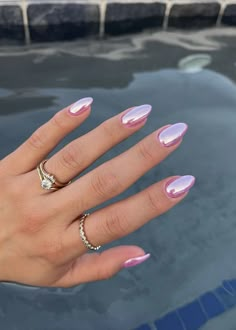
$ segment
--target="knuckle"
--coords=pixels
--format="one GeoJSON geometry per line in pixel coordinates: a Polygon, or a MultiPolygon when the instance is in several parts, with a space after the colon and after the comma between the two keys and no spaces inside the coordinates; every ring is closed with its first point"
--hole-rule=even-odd
{"type": "Polygon", "coordinates": [[[128,234],[129,230],[128,229],[128,225],[129,223],[125,215],[120,213],[121,212],[116,211],[109,214],[109,216],[104,219],[103,228],[105,235],[111,239],[118,239],[128,234]]]}
{"type": "Polygon", "coordinates": [[[74,169],[78,170],[82,165],[80,160],[83,159],[82,154],[79,149],[77,145],[75,149],[75,147],[73,144],[69,144],[71,145],[66,146],[62,152],[60,160],[62,166],[68,168],[69,170],[74,169]],[[79,154],[79,158],[78,156],[79,154]]]}
{"type": "Polygon", "coordinates": [[[112,278],[114,275],[113,271],[111,271],[113,270],[105,267],[98,267],[97,274],[97,280],[106,280],[112,278]]]}
{"type": "Polygon", "coordinates": [[[40,202],[39,204],[39,200],[33,200],[29,202],[25,202],[25,201],[19,198],[16,202],[16,207],[18,207],[20,215],[19,219],[23,219],[22,220],[19,224],[20,231],[31,236],[38,233],[42,231],[44,227],[48,224],[55,214],[46,208],[42,208],[42,206],[40,202]]]}
{"type": "Polygon", "coordinates": [[[51,238],[49,239],[43,240],[41,243],[40,249],[41,253],[44,257],[46,259],[53,263],[57,262],[63,250],[63,248],[61,242],[58,240],[52,240],[51,238]]]}
{"type": "Polygon", "coordinates": [[[154,163],[156,162],[155,155],[153,152],[151,147],[150,144],[148,144],[147,140],[143,140],[137,145],[138,147],[138,152],[142,159],[148,162],[149,163],[154,163]]]}
{"type": "MultiPolygon", "coordinates": [[[[11,198],[15,203],[15,196],[17,196],[20,189],[16,189],[20,186],[22,187],[22,182],[19,182],[19,177],[15,177],[14,182],[14,184],[10,177],[6,176],[5,176],[1,178],[1,183],[0,196],[0,200],[1,202],[5,200],[6,199],[11,198]]],[[[22,190],[21,192],[21,197],[22,195],[22,190]]]]}
{"type": "Polygon", "coordinates": [[[91,180],[92,189],[94,190],[95,194],[103,199],[105,198],[114,196],[119,193],[122,192],[123,188],[121,183],[116,174],[111,171],[110,169],[105,168],[99,171],[95,171],[93,176],[91,180]]]}
{"type": "Polygon", "coordinates": [[[32,148],[37,150],[40,149],[44,148],[46,142],[44,137],[45,135],[43,134],[41,129],[37,129],[30,137],[28,141],[29,144],[32,148]]]}
{"type": "Polygon", "coordinates": [[[34,211],[31,212],[29,211],[28,210],[26,214],[23,214],[23,219],[24,219],[21,224],[21,232],[25,233],[26,234],[31,234],[29,235],[37,234],[40,230],[41,232],[42,224],[42,218],[41,214],[37,213],[34,211]]]}
{"type": "Polygon", "coordinates": [[[117,140],[117,131],[115,130],[113,124],[112,126],[110,120],[105,120],[100,126],[100,127],[102,130],[103,136],[104,136],[108,139],[111,144],[115,144],[117,140]]]}
{"type": "Polygon", "coordinates": [[[146,194],[147,204],[151,209],[155,211],[155,213],[162,213],[163,208],[163,204],[160,199],[158,195],[153,191],[147,190],[146,194]]]}
{"type": "Polygon", "coordinates": [[[59,264],[63,261],[65,252],[65,249],[60,234],[59,236],[57,232],[55,232],[53,238],[48,236],[41,239],[39,244],[38,247],[38,256],[47,261],[51,264],[55,264],[55,265],[59,264]]]}
{"type": "Polygon", "coordinates": [[[61,129],[59,130],[65,130],[63,129],[68,128],[68,121],[67,123],[64,113],[64,111],[62,110],[58,112],[52,117],[51,122],[51,124],[57,128],[61,129]]]}

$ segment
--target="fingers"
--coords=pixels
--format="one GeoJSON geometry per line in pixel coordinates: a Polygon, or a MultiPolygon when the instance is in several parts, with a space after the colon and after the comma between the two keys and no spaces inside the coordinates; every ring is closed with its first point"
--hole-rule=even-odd
{"type": "Polygon", "coordinates": [[[89,97],[81,99],[75,103],[58,112],[46,123],[40,127],[21,145],[12,153],[4,159],[2,163],[9,173],[17,175],[18,174],[22,174],[28,172],[36,167],[56,146],[65,136],[81,124],[88,116],[90,112],[93,99],[89,97]]]}
{"type": "MultiPolygon", "coordinates": [[[[128,259],[130,265],[130,259],[138,257],[145,255],[145,252],[140,248],[136,246],[120,246],[118,247],[111,248],[101,253],[89,253],[85,254],[74,261],[70,269],[60,280],[56,282],[53,286],[62,287],[69,287],[81,284],[81,283],[93,281],[109,279],[122,269],[125,267],[125,263],[128,259]]],[[[147,259],[148,256],[144,258],[147,259]]]]}
{"type": "MultiPolygon", "coordinates": [[[[87,238],[91,244],[95,246],[107,244],[108,243],[121,238],[131,233],[141,227],[152,219],[166,212],[181,201],[187,194],[190,189],[194,184],[195,180],[193,176],[188,175],[186,176],[168,178],[151,186],[139,193],[126,199],[110,205],[93,213],[87,217],[84,223],[84,231],[87,238]]],[[[73,257],[82,251],[86,251],[86,248],[79,234],[79,221],[74,221],[67,229],[64,237],[65,245],[72,258],[73,257]]]]}
{"type": "Polygon", "coordinates": [[[66,146],[56,154],[46,163],[45,168],[48,173],[55,173],[57,178],[61,182],[65,182],[69,181],[85,169],[103,154],[115,145],[125,139],[143,126],[152,109],[150,105],[142,105],[129,109],[118,115],[104,122],[96,128],[83,136],[75,140],[66,146]]]}
{"type": "Polygon", "coordinates": [[[133,147],[125,152],[100,166],[82,177],[70,185],[48,196],[52,205],[58,206],[58,200],[60,200],[61,213],[66,215],[67,219],[71,218],[74,219],[80,214],[86,210],[99,204],[119,194],[126,189],[142,176],[146,172],[159,163],[179,146],[187,129],[187,125],[183,123],[179,123],[171,126],[162,128],[148,136],[133,147]]]}

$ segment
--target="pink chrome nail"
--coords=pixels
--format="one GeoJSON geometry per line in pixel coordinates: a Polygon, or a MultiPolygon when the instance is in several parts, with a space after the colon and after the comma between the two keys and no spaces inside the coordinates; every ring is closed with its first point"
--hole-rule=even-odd
{"type": "Polygon", "coordinates": [[[79,115],[86,111],[93,102],[93,98],[89,97],[87,97],[79,100],[73,104],[72,105],[69,109],[70,114],[75,115],[79,115]]]}
{"type": "Polygon", "coordinates": [[[161,131],[158,137],[161,144],[165,146],[165,147],[169,147],[174,145],[178,143],[182,138],[185,134],[188,128],[188,125],[184,123],[177,123],[168,127],[161,131]]]}
{"type": "Polygon", "coordinates": [[[123,263],[123,267],[126,268],[135,266],[143,262],[149,258],[150,256],[149,252],[148,254],[143,255],[145,256],[135,257],[127,260],[123,263]]]}
{"type": "Polygon", "coordinates": [[[190,190],[190,188],[194,185],[195,181],[195,177],[191,175],[185,175],[173,180],[173,179],[167,183],[165,188],[166,190],[167,195],[172,198],[180,197],[190,190]]]}
{"type": "Polygon", "coordinates": [[[152,109],[151,105],[145,104],[143,105],[134,107],[124,114],[121,120],[124,125],[128,127],[132,127],[143,122],[147,118],[150,113],[152,109]]]}

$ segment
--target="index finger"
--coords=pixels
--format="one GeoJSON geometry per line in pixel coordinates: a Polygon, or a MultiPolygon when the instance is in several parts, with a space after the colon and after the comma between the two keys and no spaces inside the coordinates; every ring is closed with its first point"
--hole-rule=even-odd
{"type": "Polygon", "coordinates": [[[93,100],[90,96],[82,99],[56,113],[50,120],[33,132],[31,136],[13,152],[3,159],[1,163],[8,173],[16,175],[28,172],[35,168],[57,145],[63,138],[77,127],[81,125],[88,116],[89,116],[93,100]]]}

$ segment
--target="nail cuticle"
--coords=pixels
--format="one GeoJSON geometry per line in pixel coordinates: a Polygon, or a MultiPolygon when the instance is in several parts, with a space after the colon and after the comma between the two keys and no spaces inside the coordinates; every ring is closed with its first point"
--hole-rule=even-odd
{"type": "Polygon", "coordinates": [[[89,97],[87,97],[79,100],[73,104],[71,106],[68,110],[70,115],[75,116],[79,115],[83,113],[88,110],[93,102],[93,98],[89,97]]]}
{"type": "Polygon", "coordinates": [[[126,126],[127,127],[134,127],[146,121],[146,120],[152,109],[151,105],[146,104],[140,106],[134,107],[129,110],[122,116],[121,120],[122,124],[126,126]]]}

